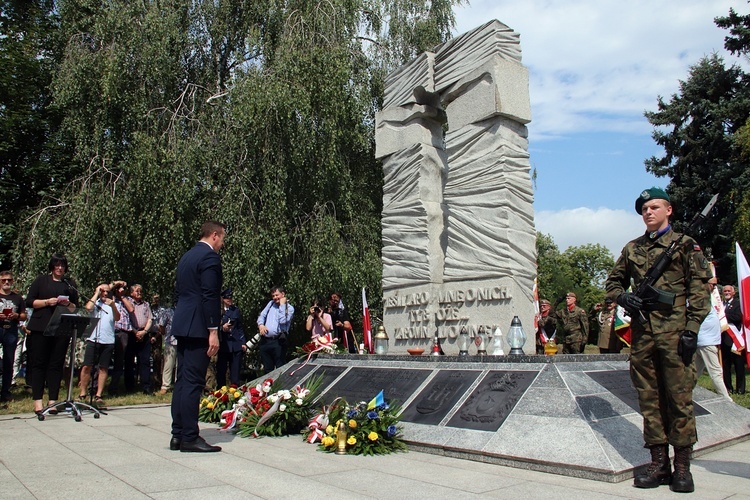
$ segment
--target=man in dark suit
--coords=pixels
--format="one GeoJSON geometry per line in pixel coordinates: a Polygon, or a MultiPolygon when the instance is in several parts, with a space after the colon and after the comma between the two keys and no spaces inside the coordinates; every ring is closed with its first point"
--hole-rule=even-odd
{"type": "MultiPolygon", "coordinates": [[[[744,352],[737,353],[732,351],[734,344],[732,337],[726,331],[722,333],[722,342],[721,346],[723,377],[724,383],[729,393],[745,394],[746,390],[745,383],[745,359],[744,352]],[[732,369],[734,369],[736,378],[736,386],[733,390],[732,381],[732,369]]],[[[735,299],[736,292],[734,287],[730,285],[725,285],[722,290],[724,298],[725,315],[728,323],[734,327],[736,331],[741,332],[742,318],[741,308],[739,301],[735,299]]]]}
{"type": "Polygon", "coordinates": [[[205,383],[206,373],[211,356],[217,354],[220,345],[218,330],[221,318],[220,292],[222,283],[222,264],[218,253],[224,243],[226,225],[209,220],[201,226],[199,242],[180,259],[176,272],[175,309],[171,330],[177,339],[177,350],[178,372],[172,399],[171,411],[173,420],[170,449],[185,452],[219,452],[221,448],[207,443],[199,435],[198,417],[200,400],[205,383]]]}

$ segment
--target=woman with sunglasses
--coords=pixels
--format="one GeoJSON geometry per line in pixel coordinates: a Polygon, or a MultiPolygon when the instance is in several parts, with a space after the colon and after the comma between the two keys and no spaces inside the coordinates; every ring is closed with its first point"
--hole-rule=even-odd
{"type": "MultiPolygon", "coordinates": [[[[49,397],[48,406],[54,405],[58,398],[62,379],[64,362],[71,336],[63,335],[44,335],[55,310],[58,306],[71,308],[78,305],[78,294],[75,283],[65,277],[68,267],[67,259],[62,253],[54,253],[48,264],[49,273],[37,277],[31,285],[26,300],[26,305],[34,310],[27,327],[30,331],[27,341],[31,344],[31,348],[32,392],[34,403],[34,410],[40,420],[44,419],[43,392],[46,383],[49,397]]],[[[49,414],[56,414],[58,410],[50,409],[49,414]]]]}

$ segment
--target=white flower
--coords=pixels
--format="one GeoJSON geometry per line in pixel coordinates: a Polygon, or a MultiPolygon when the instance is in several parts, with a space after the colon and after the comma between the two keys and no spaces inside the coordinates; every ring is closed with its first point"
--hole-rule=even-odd
{"type": "Polygon", "coordinates": [[[285,411],[286,407],[286,405],[285,404],[281,404],[279,407],[279,411],[285,411]]]}
{"type": "Polygon", "coordinates": [[[284,400],[288,400],[291,399],[292,396],[289,390],[286,390],[282,391],[283,398],[284,400]]]}
{"type": "Polygon", "coordinates": [[[276,394],[272,394],[267,397],[267,398],[269,402],[273,404],[274,403],[278,400],[278,396],[276,394]]]}
{"type": "Polygon", "coordinates": [[[271,388],[271,385],[269,384],[264,384],[262,387],[262,391],[266,393],[269,393],[271,388]]]}
{"type": "Polygon", "coordinates": [[[238,404],[241,406],[245,406],[247,403],[247,401],[245,397],[243,397],[238,400],[238,404]]]}
{"type": "Polygon", "coordinates": [[[301,398],[297,398],[295,401],[298,406],[301,406],[303,403],[303,399],[301,398]]]}

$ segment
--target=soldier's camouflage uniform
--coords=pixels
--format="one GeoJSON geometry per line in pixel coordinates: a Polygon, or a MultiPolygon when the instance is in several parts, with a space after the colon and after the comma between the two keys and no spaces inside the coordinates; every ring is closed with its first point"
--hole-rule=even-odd
{"type": "Polygon", "coordinates": [[[588,316],[585,310],[575,305],[573,311],[569,311],[567,307],[550,313],[549,315],[562,323],[562,331],[557,333],[557,344],[563,343],[563,354],[580,354],[588,338],[589,328],[588,316]]]}
{"type": "MultiPolygon", "coordinates": [[[[692,238],[685,236],[675,251],[670,265],[654,286],[662,291],[676,293],[675,304],[669,309],[644,312],[648,321],[643,325],[635,315],[631,324],[632,336],[630,373],[633,383],[638,393],[641,412],[644,420],[644,438],[646,446],[670,444],[676,447],[692,446],[697,440],[692,400],[695,363],[686,367],[678,353],[679,334],[687,330],[697,333],[710,307],[710,297],[706,284],[711,275],[708,263],[700,248],[692,238]]],[[[679,234],[670,230],[653,240],[646,234],[626,244],[605,284],[608,297],[615,299],[631,285],[636,289],[653,263],[679,234]]]]}

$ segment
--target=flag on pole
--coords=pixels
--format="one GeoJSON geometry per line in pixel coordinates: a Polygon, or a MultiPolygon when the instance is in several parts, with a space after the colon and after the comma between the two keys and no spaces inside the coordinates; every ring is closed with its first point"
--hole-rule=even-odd
{"type": "MultiPolygon", "coordinates": [[[[742,315],[742,320],[741,331],[738,331],[735,326],[730,323],[730,327],[728,332],[735,342],[735,346],[740,341],[742,347],[746,347],[746,341],[750,333],[750,267],[746,259],[738,242],[736,242],[736,263],[738,278],[739,298],[742,315]]],[[[750,356],[745,348],[745,354],[748,361],[750,361],[750,356]]]]}
{"type": "Polygon", "coordinates": [[[364,348],[367,353],[372,354],[374,353],[374,347],[372,341],[372,336],[369,309],[366,297],[365,289],[363,286],[362,291],[363,317],[363,338],[364,348]]]}

